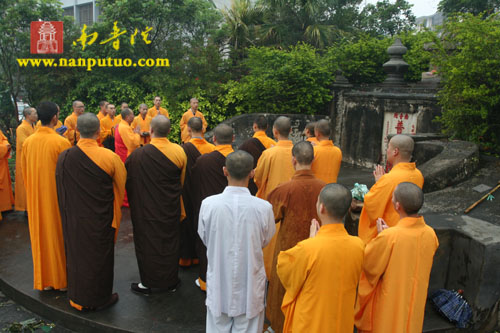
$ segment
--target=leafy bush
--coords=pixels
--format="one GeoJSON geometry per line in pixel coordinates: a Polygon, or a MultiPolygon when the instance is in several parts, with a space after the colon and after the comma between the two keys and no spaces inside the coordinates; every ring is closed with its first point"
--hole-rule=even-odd
{"type": "Polygon", "coordinates": [[[499,18],[496,14],[488,17],[461,14],[449,18],[442,29],[442,41],[437,44],[437,51],[433,58],[434,63],[438,66],[443,86],[438,95],[443,112],[439,119],[445,132],[456,138],[481,143],[485,149],[500,150],[500,59],[498,51],[500,47],[500,23],[499,18]]]}

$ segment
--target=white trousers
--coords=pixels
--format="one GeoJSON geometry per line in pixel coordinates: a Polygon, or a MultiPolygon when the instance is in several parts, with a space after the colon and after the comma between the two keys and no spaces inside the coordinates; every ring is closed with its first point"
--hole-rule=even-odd
{"type": "Polygon", "coordinates": [[[226,314],[222,313],[220,317],[216,317],[212,314],[207,307],[206,333],[260,333],[263,331],[263,327],[265,315],[265,309],[260,313],[256,316],[250,319],[246,318],[246,314],[234,317],[230,317],[226,314]]]}

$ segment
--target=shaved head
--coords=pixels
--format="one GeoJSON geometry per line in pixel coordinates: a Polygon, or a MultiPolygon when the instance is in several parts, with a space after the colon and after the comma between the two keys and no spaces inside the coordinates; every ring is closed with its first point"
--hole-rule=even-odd
{"type": "Polygon", "coordinates": [[[28,108],[24,108],[23,112],[24,118],[30,117],[29,116],[33,113],[31,112],[36,112],[36,109],[32,107],[26,107],[28,108]]]}
{"type": "Polygon", "coordinates": [[[214,133],[214,135],[216,139],[217,144],[221,145],[226,144],[231,144],[233,140],[233,131],[232,127],[226,124],[220,124],[215,128],[214,133]]]}
{"type": "Polygon", "coordinates": [[[311,143],[307,141],[301,141],[293,146],[292,153],[292,154],[300,165],[311,165],[313,161],[314,157],[314,151],[313,147],[311,143]]]}
{"type": "Polygon", "coordinates": [[[127,108],[126,108],[124,109],[123,109],[121,113],[122,117],[122,119],[124,119],[131,115],[133,116],[133,111],[131,109],[127,108]]]}
{"type": "Polygon", "coordinates": [[[229,154],[226,158],[225,166],[230,176],[235,180],[244,180],[250,173],[253,169],[254,164],[254,160],[253,156],[246,152],[247,151],[239,150],[229,154]]]}
{"type": "Polygon", "coordinates": [[[99,105],[102,109],[108,102],[104,100],[99,102],[99,105]]]}
{"type": "Polygon", "coordinates": [[[256,117],[254,121],[254,124],[256,124],[258,129],[261,130],[266,130],[268,126],[268,124],[267,120],[265,116],[259,115],[261,116],[256,117]]]}
{"type": "Polygon", "coordinates": [[[37,107],[38,116],[40,120],[42,125],[46,126],[49,125],[54,116],[59,112],[58,107],[55,103],[48,101],[42,101],[37,107]]]}
{"type": "Polygon", "coordinates": [[[330,124],[328,120],[324,119],[317,121],[315,124],[314,130],[321,134],[321,136],[325,137],[329,137],[331,132],[330,129],[330,124]]]}
{"type": "Polygon", "coordinates": [[[350,190],[343,185],[339,184],[332,183],[325,186],[320,193],[319,197],[319,201],[325,208],[329,216],[333,218],[341,220],[345,215],[349,209],[352,201],[352,195],[350,190]]]}
{"type": "Polygon", "coordinates": [[[290,118],[283,116],[279,116],[275,121],[273,125],[273,128],[277,130],[280,135],[284,137],[288,137],[291,131],[291,122],[290,118]]]}
{"type": "Polygon", "coordinates": [[[83,114],[77,118],[77,129],[79,130],[81,138],[92,138],[100,128],[100,122],[96,115],[88,112],[83,114]]]}
{"type": "Polygon", "coordinates": [[[391,138],[391,139],[389,143],[392,147],[393,148],[398,148],[400,154],[402,159],[409,161],[410,161],[413,152],[414,146],[414,142],[412,138],[410,136],[406,135],[398,134],[391,138]]]}
{"type": "Polygon", "coordinates": [[[198,133],[202,132],[203,128],[203,123],[201,118],[197,117],[193,117],[189,119],[187,124],[188,126],[193,132],[198,133]]]}
{"type": "Polygon", "coordinates": [[[424,201],[424,197],[423,192],[418,186],[412,183],[408,182],[404,182],[399,184],[396,188],[393,193],[393,198],[394,202],[399,202],[403,210],[409,215],[414,215],[418,213],[422,206],[424,201]]]}
{"type": "Polygon", "coordinates": [[[309,133],[311,135],[314,137],[314,131],[316,122],[311,122],[307,123],[305,128],[309,133]]]}
{"type": "Polygon", "coordinates": [[[153,137],[160,138],[161,138],[167,137],[170,131],[171,125],[169,118],[168,118],[163,115],[159,115],[152,119],[151,124],[151,128],[153,132],[153,137]]]}

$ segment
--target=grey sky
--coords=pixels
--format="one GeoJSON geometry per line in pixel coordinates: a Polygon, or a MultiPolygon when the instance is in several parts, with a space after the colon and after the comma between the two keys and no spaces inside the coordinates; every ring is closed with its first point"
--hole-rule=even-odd
{"type": "MultiPolygon", "coordinates": [[[[406,0],[410,3],[413,4],[412,10],[415,16],[417,17],[424,16],[428,16],[433,14],[436,13],[439,0],[406,0]]],[[[374,4],[378,1],[376,0],[364,0],[363,3],[370,3],[374,4]]],[[[393,0],[389,0],[393,3],[396,2],[393,0]]]]}

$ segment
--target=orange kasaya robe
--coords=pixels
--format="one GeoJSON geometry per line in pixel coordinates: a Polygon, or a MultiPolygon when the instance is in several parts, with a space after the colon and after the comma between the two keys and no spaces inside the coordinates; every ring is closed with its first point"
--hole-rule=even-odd
{"type": "Polygon", "coordinates": [[[253,138],[257,138],[262,144],[266,149],[270,148],[276,145],[276,141],[275,141],[266,135],[266,132],[262,130],[258,130],[260,131],[255,132],[253,136],[253,138]]]}
{"type": "Polygon", "coordinates": [[[148,109],[148,111],[147,115],[152,119],[158,115],[160,115],[160,114],[165,116],[170,119],[169,115],[168,110],[162,107],[158,108],[160,109],[158,111],[154,105],[152,108],[148,109]]]}
{"type": "Polygon", "coordinates": [[[46,287],[52,287],[56,289],[66,288],[67,283],[66,276],[66,263],[61,221],[56,188],[55,171],[59,153],[72,146],[67,139],[59,135],[51,128],[43,126],[24,141],[22,153],[22,171],[26,189],[28,218],[34,269],[34,289],[42,290],[46,287]]]}
{"type": "Polygon", "coordinates": [[[195,146],[200,153],[202,155],[208,153],[209,153],[215,150],[215,145],[212,144],[208,142],[204,139],[200,138],[192,138],[188,141],[191,143],[195,146]]]}
{"type": "Polygon", "coordinates": [[[21,163],[22,159],[22,148],[23,144],[27,137],[31,136],[35,131],[34,126],[27,121],[23,120],[16,130],[16,166],[15,189],[15,211],[26,211],[26,192],[23,179],[21,163]]]}
{"type": "Polygon", "coordinates": [[[425,223],[422,216],[403,218],[394,226],[382,232],[365,247],[363,269],[358,289],[358,299],[356,305],[355,323],[359,332],[388,333],[394,332],[417,333],[422,332],[428,285],[434,255],[439,244],[434,230],[425,223]]]}
{"type": "Polygon", "coordinates": [[[98,111],[97,116],[99,120],[101,120],[107,115],[102,113],[103,112],[98,111]]]}
{"type": "Polygon", "coordinates": [[[334,145],[331,140],[323,140],[318,142],[314,148],[314,159],[311,168],[317,178],[323,180],[326,184],[332,183],[336,183],[338,174],[340,170],[342,159],[342,153],[340,149],[334,145]]]}
{"type": "Polygon", "coordinates": [[[354,317],[354,306],[356,298],[356,292],[363,261],[364,244],[358,237],[350,236],[342,224],[328,224],[322,226],[315,237],[304,240],[292,248],[279,254],[277,268],[278,275],[286,291],[281,308],[285,316],[283,332],[315,332],[344,333],[353,331],[354,317]]]}
{"type": "Polygon", "coordinates": [[[367,244],[377,236],[376,220],[381,217],[387,224],[390,227],[394,226],[399,220],[399,215],[395,210],[392,203],[392,198],[393,192],[399,183],[406,182],[410,182],[415,184],[421,188],[423,187],[424,179],[420,171],[416,168],[415,163],[401,162],[394,166],[390,172],[382,176],[371,188],[364,198],[364,205],[360,216],[358,230],[358,236],[367,244]]]}
{"type": "Polygon", "coordinates": [[[203,124],[203,128],[202,132],[205,133],[208,124],[207,123],[203,115],[198,109],[194,115],[191,109],[188,109],[183,115],[180,121],[181,136],[181,140],[183,143],[189,141],[191,137],[188,131],[188,127],[187,124],[190,118],[197,117],[201,118],[203,124]]]}
{"type": "MultiPolygon", "coordinates": [[[[129,155],[136,149],[140,146],[141,138],[139,134],[134,132],[131,126],[125,120],[121,120],[117,127],[117,129],[115,132],[115,152],[121,159],[124,164],[129,155]]],[[[123,203],[125,207],[129,207],[127,193],[125,192],[123,203]]]]}
{"type": "Polygon", "coordinates": [[[308,137],[306,140],[306,141],[311,142],[312,145],[315,146],[319,144],[319,142],[317,138],[315,137],[308,137]]]}
{"type": "MultiPolygon", "coordinates": [[[[258,188],[256,196],[263,199],[267,199],[268,194],[280,184],[290,180],[295,172],[292,163],[292,154],[293,142],[290,140],[279,140],[275,146],[265,150],[259,158],[255,172],[254,181],[258,188]]],[[[267,278],[270,278],[272,262],[274,254],[274,249],[278,232],[279,234],[280,223],[276,223],[276,231],[273,237],[267,246],[263,250],[264,262],[267,278]]]]}
{"type": "MultiPolygon", "coordinates": [[[[125,191],[126,171],[124,164],[118,156],[109,149],[99,147],[97,141],[92,139],[81,138],[77,145],[92,161],[112,178],[114,199],[113,202],[113,217],[111,227],[115,229],[115,243],[119,230],[121,219],[121,207],[125,191]]],[[[82,306],[69,299],[70,305],[78,310],[83,310],[82,306]]],[[[97,192],[96,195],[100,195],[97,192]]]]}
{"type": "Polygon", "coordinates": [[[78,115],[74,112],[66,118],[64,122],[64,124],[67,128],[67,130],[64,134],[68,139],[70,141],[71,145],[75,145],[78,141],[80,138],[80,134],[78,130],[77,129],[77,121],[78,115]]]}
{"type": "MultiPolygon", "coordinates": [[[[152,118],[146,114],[145,118],[144,118],[140,115],[139,115],[135,117],[133,122],[132,122],[131,126],[134,130],[138,125],[142,134],[143,131],[144,132],[150,132],[150,125],[152,118]]],[[[150,143],[152,137],[148,136],[141,136],[140,144],[143,145],[150,143]]]]}
{"type": "Polygon", "coordinates": [[[14,203],[14,197],[12,191],[11,178],[9,169],[8,160],[11,154],[11,147],[5,135],[0,130],[0,212],[5,211],[12,210],[12,206],[14,203]]]}
{"type": "Polygon", "coordinates": [[[101,127],[100,138],[99,142],[103,142],[108,136],[114,136],[114,130],[115,126],[119,124],[121,120],[117,116],[112,119],[109,115],[105,115],[100,121],[101,127]]]}
{"type": "MultiPolygon", "coordinates": [[[[59,119],[56,126],[54,126],[54,130],[56,130],[62,126],[63,126],[63,124],[59,119]]],[[[42,121],[38,120],[36,126],[35,125],[35,130],[41,127],[42,125],[41,126],[41,122],[42,121]]]]}

